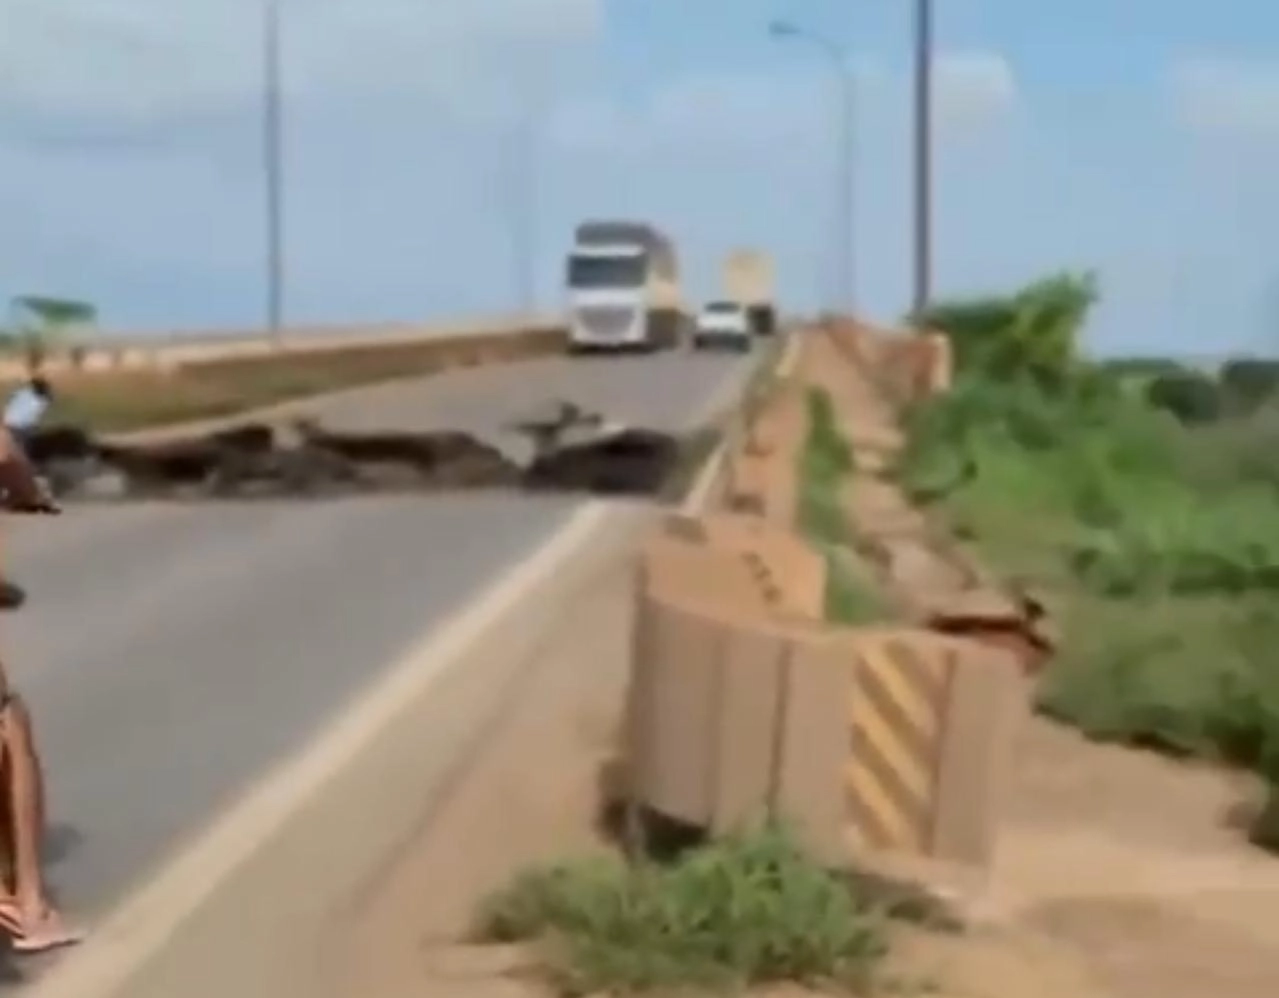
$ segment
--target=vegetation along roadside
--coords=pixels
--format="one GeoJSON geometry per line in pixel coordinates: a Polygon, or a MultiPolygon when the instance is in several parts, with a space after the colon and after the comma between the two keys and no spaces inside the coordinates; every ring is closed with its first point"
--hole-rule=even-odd
{"type": "MultiPolygon", "coordinates": [[[[932,505],[997,568],[1050,590],[1062,606],[1065,642],[1038,695],[1040,709],[1094,737],[1242,767],[1279,786],[1279,674],[1269,660],[1279,634],[1279,362],[1240,359],[1209,373],[1167,361],[1107,364],[1084,356],[1080,333],[1099,292],[1091,275],[1061,274],[1036,282],[1011,295],[938,304],[922,321],[951,335],[957,364],[954,391],[916,407],[907,416],[908,443],[897,470],[904,487],[918,501],[932,505]]],[[[1279,848],[1279,825],[1263,815],[1254,831],[1258,841],[1279,848]]]]}

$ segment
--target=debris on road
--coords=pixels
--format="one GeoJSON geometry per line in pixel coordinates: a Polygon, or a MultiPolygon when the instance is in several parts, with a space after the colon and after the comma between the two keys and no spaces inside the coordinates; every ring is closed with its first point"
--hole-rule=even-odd
{"type": "Polygon", "coordinates": [[[531,455],[524,463],[511,459],[496,445],[462,430],[348,432],[329,429],[313,419],[297,419],[279,426],[256,422],[160,443],[130,444],[99,440],[81,427],[61,426],[40,429],[29,440],[30,458],[62,499],[303,497],[488,488],[583,492],[613,495],[658,495],[686,455],[685,441],[676,435],[611,421],[572,402],[556,400],[503,426],[505,432],[530,441],[531,455]]]}

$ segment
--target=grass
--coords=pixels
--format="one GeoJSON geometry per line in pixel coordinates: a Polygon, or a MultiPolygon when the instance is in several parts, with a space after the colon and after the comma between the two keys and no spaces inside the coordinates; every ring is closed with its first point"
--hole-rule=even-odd
{"type": "Polygon", "coordinates": [[[377,347],[365,347],[213,362],[182,368],[172,372],[145,371],[90,375],[65,375],[54,379],[58,398],[52,419],[87,425],[100,432],[119,432],[176,422],[227,416],[293,399],[398,378],[429,374],[441,369],[441,354],[437,343],[421,342],[377,347]]]}
{"type": "Polygon", "coordinates": [[[821,388],[810,388],[806,399],[808,422],[805,444],[800,456],[800,480],[798,522],[801,533],[824,551],[827,567],[825,614],[827,621],[848,625],[864,624],[884,619],[884,606],[866,572],[862,571],[854,550],[852,528],[844,508],[843,491],[855,467],[852,448],[839,427],[832,401],[828,393],[821,388]]]}
{"type": "Polygon", "coordinates": [[[886,917],[879,907],[859,896],[848,882],[813,861],[782,830],[766,829],[730,837],[688,852],[667,866],[645,861],[633,866],[609,856],[527,871],[486,901],[477,918],[476,936],[484,942],[530,942],[540,946],[552,984],[564,995],[685,991],[734,992],[752,985],[786,981],[861,990],[871,984],[888,950],[886,917]]]}
{"type": "Polygon", "coordinates": [[[1096,369],[1082,369],[1075,381],[1053,390],[969,373],[951,394],[911,413],[900,475],[909,492],[941,506],[997,569],[1031,579],[1054,592],[1065,613],[1063,647],[1044,679],[1038,700],[1042,711],[1092,736],[1247,768],[1279,784],[1279,672],[1271,662],[1279,637],[1279,417],[1266,409],[1204,425],[1184,425],[1121,384],[1109,385],[1096,369]]]}

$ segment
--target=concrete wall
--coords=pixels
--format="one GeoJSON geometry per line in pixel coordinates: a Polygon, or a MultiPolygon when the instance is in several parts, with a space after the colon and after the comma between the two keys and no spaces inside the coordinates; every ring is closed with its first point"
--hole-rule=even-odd
{"type": "Polygon", "coordinates": [[[894,402],[902,403],[950,389],[953,379],[953,353],[949,338],[941,332],[920,333],[910,330],[890,330],[847,318],[836,317],[826,320],[822,327],[831,342],[843,354],[845,361],[874,372],[879,386],[894,402]]]}
{"type": "Polygon", "coordinates": [[[638,575],[630,724],[633,788],[644,804],[669,817],[719,833],[765,817],[780,818],[798,830],[817,855],[843,866],[876,852],[904,853],[972,865],[989,864],[996,842],[995,814],[1011,739],[1027,703],[1016,658],[978,643],[907,628],[857,629],[824,627],[820,621],[824,559],[775,529],[760,532],[753,543],[744,527],[726,522],[717,532],[710,521],[700,537],[685,528],[650,539],[638,575]]]}
{"type": "MultiPolygon", "coordinates": [[[[975,867],[988,866],[996,846],[998,805],[1014,734],[1030,707],[1017,654],[992,644],[904,625],[852,629],[823,622],[827,560],[795,532],[799,456],[807,432],[806,391],[815,384],[832,389],[853,383],[848,365],[876,364],[887,370],[891,389],[909,399],[948,384],[949,356],[944,337],[885,338],[856,323],[840,327],[799,331],[799,360],[733,443],[722,485],[699,514],[668,518],[649,537],[638,566],[627,750],[635,799],[669,817],[719,833],[770,816],[796,828],[816,854],[838,866],[856,865],[875,855],[918,857],[975,867]]],[[[852,408],[836,405],[837,418],[848,419],[852,408]]]]}
{"type": "MultiPolygon", "coordinates": [[[[548,315],[497,315],[461,321],[420,324],[339,325],[289,328],[278,344],[260,330],[159,335],[155,337],[129,337],[106,333],[71,350],[50,355],[41,366],[52,374],[79,372],[90,374],[177,368],[186,365],[272,357],[282,354],[306,354],[364,348],[381,348],[439,340],[463,339],[515,333],[522,330],[563,324],[559,316],[548,315]]],[[[0,379],[21,378],[28,368],[22,357],[0,359],[0,379]]]]}
{"type": "Polygon", "coordinates": [[[785,379],[780,382],[747,421],[738,446],[728,458],[724,501],[725,508],[735,512],[754,514],[789,529],[794,523],[798,501],[798,459],[807,431],[806,387],[797,379],[785,379]]]}

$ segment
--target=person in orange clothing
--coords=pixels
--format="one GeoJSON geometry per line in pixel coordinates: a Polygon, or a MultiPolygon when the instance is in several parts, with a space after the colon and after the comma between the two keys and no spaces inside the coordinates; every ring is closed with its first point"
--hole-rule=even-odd
{"type": "MultiPolygon", "coordinates": [[[[16,953],[37,953],[78,942],[84,937],[68,927],[49,896],[40,858],[45,827],[45,786],[33,736],[30,714],[21,698],[11,688],[5,668],[0,661],[0,845],[5,861],[0,882],[0,929],[9,934],[16,953]]],[[[0,427],[0,503],[7,512],[56,514],[59,510],[37,477],[24,452],[6,428],[0,427]]]]}

